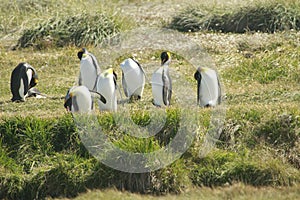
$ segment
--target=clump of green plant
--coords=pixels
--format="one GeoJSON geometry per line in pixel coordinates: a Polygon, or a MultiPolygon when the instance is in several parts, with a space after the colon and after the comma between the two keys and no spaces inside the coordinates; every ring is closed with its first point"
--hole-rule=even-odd
{"type": "Polygon", "coordinates": [[[105,38],[112,37],[118,33],[121,28],[113,17],[102,13],[97,13],[94,15],[84,13],[79,15],[64,17],[55,17],[45,21],[41,23],[36,27],[30,29],[26,29],[18,40],[17,47],[25,48],[31,46],[39,48],[52,47],[50,46],[61,47],[68,45],[84,46],[88,45],[92,45],[96,46],[102,42],[105,38]]]}
{"type": "Polygon", "coordinates": [[[50,127],[51,129],[51,124],[46,120],[37,119],[33,117],[34,118],[22,118],[6,119],[5,122],[0,125],[2,144],[6,146],[10,152],[10,156],[18,158],[27,155],[33,155],[35,151],[43,155],[46,155],[50,153],[52,148],[51,144],[49,142],[51,135],[48,134],[50,127]]]}
{"type": "Polygon", "coordinates": [[[300,139],[300,135],[299,128],[300,122],[299,117],[296,117],[292,115],[288,115],[287,114],[276,117],[275,117],[257,127],[255,131],[254,130],[254,135],[260,140],[262,139],[267,143],[274,147],[279,147],[287,150],[295,146],[299,140],[300,139]]]}
{"type": "Polygon", "coordinates": [[[178,15],[174,17],[170,24],[170,27],[184,32],[193,32],[207,30],[226,32],[243,33],[249,31],[273,32],[293,29],[298,31],[300,28],[300,12],[294,4],[281,4],[277,2],[273,2],[269,3],[249,5],[244,7],[240,7],[224,11],[206,10],[198,7],[188,8],[178,15]]]}
{"type": "Polygon", "coordinates": [[[138,173],[131,173],[119,171],[108,167],[101,163],[97,163],[93,169],[93,173],[87,178],[86,183],[86,187],[91,189],[96,188],[102,188],[115,187],[120,190],[125,190],[133,192],[137,192],[143,194],[154,194],[158,195],[170,193],[180,193],[189,186],[190,182],[188,175],[188,171],[183,160],[180,159],[165,168],[150,172],[138,173]]]}
{"type": "Polygon", "coordinates": [[[25,177],[18,173],[12,174],[10,173],[5,175],[1,174],[0,177],[0,199],[22,199],[23,193],[22,191],[25,185],[25,177]]]}
{"type": "Polygon", "coordinates": [[[268,155],[271,152],[264,152],[268,158],[267,160],[263,159],[258,155],[262,152],[250,152],[246,149],[242,150],[240,149],[239,153],[218,150],[211,153],[206,157],[195,160],[195,165],[191,172],[191,178],[194,184],[200,186],[222,186],[228,184],[232,184],[236,182],[241,182],[255,186],[280,185],[291,185],[296,182],[299,182],[300,177],[298,171],[288,165],[284,164],[280,159],[272,158],[272,156],[268,155]]]}

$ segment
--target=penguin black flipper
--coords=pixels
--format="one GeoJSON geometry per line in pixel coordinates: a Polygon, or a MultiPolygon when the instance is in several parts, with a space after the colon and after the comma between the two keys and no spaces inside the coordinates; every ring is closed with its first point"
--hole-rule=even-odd
{"type": "Polygon", "coordinates": [[[79,72],[79,76],[78,85],[83,85],[82,77],[81,72],[79,72]]]}
{"type": "Polygon", "coordinates": [[[122,72],[122,84],[125,95],[127,98],[129,96],[128,91],[127,85],[123,71],[122,72]]]}
{"type": "Polygon", "coordinates": [[[168,71],[164,69],[162,74],[163,88],[163,101],[166,106],[169,106],[170,104],[171,97],[172,93],[172,86],[170,77],[168,71]]]}
{"type": "Polygon", "coordinates": [[[89,54],[91,58],[94,66],[96,70],[97,75],[99,75],[101,72],[101,70],[99,66],[98,62],[96,58],[92,53],[88,53],[88,56],[89,54]]]}
{"type": "Polygon", "coordinates": [[[113,69],[113,75],[114,77],[113,78],[116,89],[117,87],[117,75],[113,69]]]}
{"type": "Polygon", "coordinates": [[[221,87],[219,79],[219,76],[217,75],[218,89],[218,94],[219,92],[218,99],[218,104],[220,105],[222,102],[222,95],[221,97],[222,94],[221,87]]]}
{"type": "Polygon", "coordinates": [[[105,97],[98,92],[96,91],[91,91],[90,89],[91,96],[95,98],[97,98],[105,104],[107,103],[105,102],[107,102],[105,97]]]}
{"type": "Polygon", "coordinates": [[[200,90],[202,75],[201,77],[200,69],[199,69],[195,72],[194,77],[196,81],[197,79],[197,104],[200,104],[200,90]]]}
{"type": "Polygon", "coordinates": [[[139,67],[141,71],[142,71],[145,76],[146,74],[144,70],[140,64],[139,62],[132,58],[131,58],[139,67]]]}
{"type": "Polygon", "coordinates": [[[170,106],[171,103],[172,91],[172,81],[169,75],[169,72],[167,72],[167,76],[169,81],[169,89],[167,98],[170,106]]]}

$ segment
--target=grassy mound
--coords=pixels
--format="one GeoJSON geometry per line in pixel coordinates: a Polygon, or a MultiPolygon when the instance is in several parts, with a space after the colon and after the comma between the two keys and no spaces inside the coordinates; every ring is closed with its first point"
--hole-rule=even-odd
{"type": "Polygon", "coordinates": [[[185,32],[193,32],[207,30],[226,32],[243,33],[249,31],[273,32],[293,29],[298,31],[300,28],[300,14],[299,5],[291,3],[289,4],[282,4],[275,2],[271,3],[257,4],[233,9],[229,9],[226,11],[219,12],[218,10],[205,10],[201,8],[189,8],[173,18],[169,26],[174,29],[185,32]]]}
{"type": "Polygon", "coordinates": [[[52,18],[41,23],[36,27],[30,29],[26,29],[21,36],[18,41],[17,47],[26,48],[24,47],[34,46],[38,48],[53,47],[62,47],[68,45],[75,45],[81,47],[81,46],[92,45],[96,46],[103,41],[106,37],[111,37],[118,33],[120,27],[112,17],[104,14],[99,13],[94,15],[84,14],[76,15],[78,16],[60,17],[52,18]]]}
{"type": "MultiPolygon", "coordinates": [[[[201,186],[219,186],[240,182],[251,185],[260,186],[274,186],[290,185],[300,182],[300,175],[296,160],[300,152],[299,145],[299,117],[297,113],[275,117],[269,119],[270,112],[249,112],[245,117],[245,113],[232,111],[228,116],[224,131],[216,149],[203,158],[199,158],[199,141],[195,139],[195,143],[179,160],[164,168],[153,172],[137,174],[118,171],[108,167],[91,157],[81,142],[78,131],[71,116],[67,115],[60,118],[50,119],[41,119],[30,117],[7,118],[0,123],[1,140],[0,163],[0,198],[9,199],[43,199],[47,197],[73,197],[89,189],[115,188],[135,192],[156,194],[179,193],[192,185],[201,186]],[[227,136],[236,136],[235,142],[229,142],[227,136]],[[239,128],[229,128],[235,126],[239,128]]],[[[117,127],[111,114],[100,115],[98,119],[101,125],[116,146],[135,152],[150,152],[163,147],[173,136],[175,130],[169,128],[175,126],[180,120],[176,110],[170,110],[164,130],[165,137],[155,137],[142,140],[117,132],[117,127]]],[[[145,116],[134,113],[133,117],[136,122],[143,123],[149,119],[145,116]]],[[[202,137],[200,132],[198,137],[202,137]]]]}
{"type": "MultiPolygon", "coordinates": [[[[252,185],[257,186],[266,186],[270,185],[275,186],[291,185],[292,184],[299,179],[299,173],[297,176],[297,170],[289,165],[284,164],[273,158],[270,156],[266,161],[258,156],[259,152],[254,153],[254,154],[247,151],[241,151],[238,153],[233,152],[229,152],[218,150],[218,151],[210,153],[207,157],[196,160],[194,168],[192,174],[191,172],[193,183],[199,186],[223,186],[226,184],[232,184],[237,182],[241,182],[252,185]]],[[[265,153],[264,158],[268,157],[265,153]]]]}

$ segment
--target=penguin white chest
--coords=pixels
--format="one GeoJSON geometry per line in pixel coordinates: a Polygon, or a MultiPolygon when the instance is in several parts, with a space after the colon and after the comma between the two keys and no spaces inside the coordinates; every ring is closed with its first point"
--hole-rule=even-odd
{"type": "Polygon", "coordinates": [[[155,105],[160,106],[164,105],[163,96],[163,86],[164,88],[162,76],[163,76],[163,67],[161,67],[155,71],[152,75],[151,83],[152,87],[152,93],[155,105]]]}
{"type": "Polygon", "coordinates": [[[103,111],[116,111],[117,109],[117,104],[116,87],[114,81],[113,75],[111,74],[105,76],[102,74],[98,77],[97,86],[97,92],[98,92],[105,97],[106,101],[106,103],[101,102],[103,101],[98,101],[99,109],[103,111]]]}

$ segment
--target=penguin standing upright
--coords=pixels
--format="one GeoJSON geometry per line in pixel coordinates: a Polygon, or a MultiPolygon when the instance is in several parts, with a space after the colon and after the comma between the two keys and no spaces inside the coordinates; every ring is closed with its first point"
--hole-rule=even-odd
{"type": "MultiPolygon", "coordinates": [[[[67,110],[72,112],[73,113],[87,113],[91,112],[92,108],[92,97],[96,96],[92,94],[91,94],[87,87],[85,86],[72,86],[68,91],[65,97],[65,101],[64,106],[67,110]]],[[[96,97],[100,99],[100,101],[104,102],[105,104],[106,100],[101,94],[97,94],[97,96],[96,97]]]]}
{"type": "Polygon", "coordinates": [[[194,77],[197,81],[197,104],[201,106],[202,107],[210,107],[215,106],[221,103],[221,89],[219,79],[217,74],[215,70],[205,67],[199,67],[196,72],[195,71],[194,77]]]}
{"type": "Polygon", "coordinates": [[[116,79],[117,81],[117,76],[113,69],[111,68],[108,69],[104,71],[98,76],[97,83],[96,91],[102,95],[106,98],[106,103],[99,101],[99,109],[102,111],[117,111],[117,93],[116,95],[117,86],[116,79]]]}
{"type": "Polygon", "coordinates": [[[132,98],[141,99],[143,92],[145,84],[145,73],[143,69],[139,63],[133,59],[132,58],[128,58],[121,63],[120,66],[122,70],[122,84],[125,95],[131,99],[132,98]]]}
{"type": "Polygon", "coordinates": [[[14,102],[17,101],[22,101],[24,102],[26,97],[28,96],[28,90],[33,87],[38,83],[38,76],[36,71],[30,64],[22,62],[18,64],[16,68],[12,71],[10,83],[10,86],[11,92],[13,96],[11,100],[14,102]]]}
{"type": "Polygon", "coordinates": [[[161,55],[161,67],[159,68],[153,73],[151,82],[152,86],[152,93],[154,100],[153,104],[157,106],[163,106],[161,105],[169,106],[170,104],[172,93],[172,81],[170,76],[169,75],[169,65],[171,61],[171,56],[169,52],[162,52],[161,55]]]}
{"type": "Polygon", "coordinates": [[[87,87],[90,90],[95,91],[96,89],[96,85],[97,77],[101,72],[98,62],[96,58],[93,54],[89,52],[84,48],[81,48],[83,49],[79,51],[77,55],[80,60],[80,68],[79,81],[79,85],[83,85],[87,87]]]}

